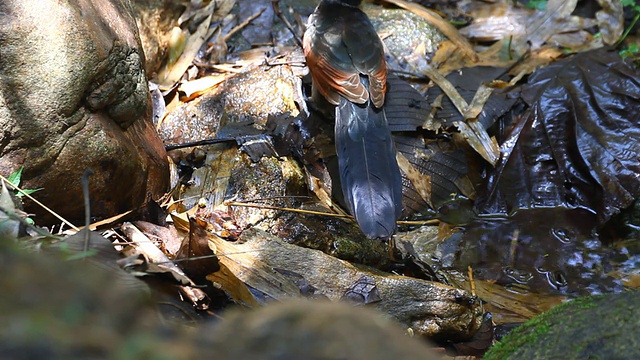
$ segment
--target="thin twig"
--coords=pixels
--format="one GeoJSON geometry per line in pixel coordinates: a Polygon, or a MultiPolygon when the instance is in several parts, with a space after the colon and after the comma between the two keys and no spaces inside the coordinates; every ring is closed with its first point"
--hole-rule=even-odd
{"type": "Polygon", "coordinates": [[[232,29],[225,35],[223,39],[225,42],[229,40],[234,34],[242,29],[248,25],[255,19],[261,15],[266,9],[267,8],[263,8],[256,13],[252,15],[243,22],[232,29]]]}
{"type": "MultiPolygon", "coordinates": [[[[281,207],[267,205],[261,204],[245,203],[235,202],[225,202],[224,205],[227,206],[231,206],[256,208],[270,210],[277,210],[286,211],[304,214],[309,215],[314,215],[350,219],[354,219],[353,215],[339,214],[331,213],[300,209],[281,207]]],[[[440,220],[436,219],[430,219],[432,220],[412,221],[397,221],[397,225],[436,225],[440,223],[440,220]]]]}
{"type": "Polygon", "coordinates": [[[291,208],[280,207],[261,204],[257,204],[234,202],[224,202],[225,206],[229,206],[257,208],[269,210],[278,210],[298,213],[310,215],[315,215],[331,217],[344,218],[353,219],[353,216],[349,215],[338,214],[332,213],[322,212],[307,210],[291,208]]]}
{"type": "Polygon", "coordinates": [[[225,142],[236,141],[232,138],[215,138],[213,139],[208,139],[191,142],[179,144],[169,144],[165,145],[165,150],[168,151],[179,149],[183,148],[192,147],[207,145],[212,145],[225,142]]]}
{"type": "Polygon", "coordinates": [[[15,189],[23,195],[38,205],[68,226],[69,226],[76,231],[80,229],[74,225],[52,210],[33,197],[18,186],[12,184],[8,179],[1,175],[0,174],[0,178],[7,183],[7,184],[15,189]]]}
{"type": "Polygon", "coordinates": [[[470,288],[472,296],[476,296],[476,286],[473,275],[473,270],[471,265],[469,265],[468,268],[468,274],[470,286],[470,288]]]}
{"type": "Polygon", "coordinates": [[[84,200],[85,212],[85,227],[87,228],[84,234],[84,253],[87,253],[89,249],[90,236],[91,212],[90,206],[89,187],[89,182],[88,178],[95,173],[88,167],[83,174],[82,179],[83,196],[84,200]]]}
{"type": "Polygon", "coordinates": [[[429,220],[414,220],[408,221],[410,220],[402,221],[397,221],[398,226],[399,225],[438,225],[441,221],[437,219],[431,219],[429,220]]]}
{"type": "Polygon", "coordinates": [[[509,254],[510,256],[510,260],[509,262],[510,266],[514,266],[515,262],[516,253],[519,240],[519,231],[520,230],[516,229],[513,231],[512,238],[510,244],[510,250],[509,254]]]}
{"type": "Polygon", "coordinates": [[[289,31],[290,31],[299,47],[302,49],[303,45],[302,41],[299,36],[295,31],[292,26],[282,12],[280,11],[278,3],[279,3],[279,0],[272,0],[272,6],[274,11],[276,15],[285,25],[289,31]]]}

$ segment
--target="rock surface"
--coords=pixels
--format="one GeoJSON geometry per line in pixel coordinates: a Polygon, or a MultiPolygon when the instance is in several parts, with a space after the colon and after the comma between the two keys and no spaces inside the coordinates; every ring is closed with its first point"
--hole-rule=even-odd
{"type": "MultiPolygon", "coordinates": [[[[239,254],[255,254],[256,259],[273,269],[283,269],[288,272],[298,274],[315,290],[315,294],[337,301],[352,293],[353,286],[362,282],[363,277],[376,289],[377,295],[375,300],[363,302],[388,315],[409,328],[416,334],[434,338],[442,338],[463,340],[471,338],[480,327],[482,320],[482,309],[479,300],[464,290],[457,289],[438,283],[381,272],[364,266],[355,266],[347,262],[327,255],[317,250],[312,250],[289,244],[260,230],[251,229],[244,231],[233,251],[239,254]]],[[[253,287],[262,280],[248,269],[241,280],[253,287]]],[[[216,242],[213,246],[224,252],[222,243],[216,242]]],[[[233,261],[235,257],[230,251],[226,251],[226,256],[233,261]]]]}
{"type": "Polygon", "coordinates": [[[272,304],[251,312],[238,312],[231,314],[215,329],[212,348],[216,359],[274,359],[365,359],[369,360],[384,359],[440,359],[423,341],[407,336],[397,324],[370,309],[356,308],[343,303],[334,303],[327,301],[289,301],[272,304]]]}
{"type": "MultiPolygon", "coordinates": [[[[91,168],[95,174],[90,180],[93,217],[106,217],[137,207],[149,197],[160,196],[168,184],[166,153],[150,121],[151,112],[147,82],[144,70],[144,58],[130,2],[125,0],[60,2],[51,0],[34,3],[15,0],[7,0],[0,4],[0,114],[0,171],[6,176],[23,166],[23,188],[44,188],[35,195],[40,201],[71,221],[83,218],[81,177],[86,168],[91,168]]],[[[34,204],[27,202],[25,211],[36,213],[40,224],[51,222],[52,218],[34,204]]]]}
{"type": "MultiPolygon", "coordinates": [[[[434,354],[425,342],[406,336],[398,324],[369,309],[358,309],[346,304],[323,301],[289,301],[269,305],[256,311],[225,314],[225,320],[217,325],[199,324],[195,328],[179,327],[167,328],[155,313],[147,292],[131,283],[139,280],[128,278],[114,263],[95,265],[92,260],[63,260],[57,252],[34,254],[17,248],[15,243],[0,239],[0,271],[11,276],[0,277],[0,286],[8,292],[0,298],[0,350],[4,358],[19,359],[49,358],[94,359],[114,358],[121,359],[153,358],[174,359],[216,358],[223,359],[435,359],[434,354]]],[[[103,261],[104,257],[98,256],[97,261],[103,261]]]]}
{"type": "Polygon", "coordinates": [[[512,332],[486,354],[484,359],[632,359],[640,357],[640,340],[638,336],[640,325],[637,308],[640,297],[640,291],[628,291],[623,293],[580,298],[556,307],[526,323],[512,332]]]}

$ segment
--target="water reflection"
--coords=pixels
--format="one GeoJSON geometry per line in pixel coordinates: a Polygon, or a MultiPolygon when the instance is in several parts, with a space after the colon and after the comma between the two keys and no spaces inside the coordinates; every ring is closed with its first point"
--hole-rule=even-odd
{"type": "Polygon", "coordinates": [[[496,221],[489,217],[479,217],[441,244],[443,264],[462,271],[471,265],[478,279],[492,280],[499,284],[507,286],[518,284],[526,285],[532,292],[547,294],[582,295],[624,291],[624,275],[630,271],[637,271],[640,260],[640,252],[630,253],[628,246],[604,246],[593,229],[597,217],[592,213],[582,209],[547,208],[520,211],[509,218],[496,221]]]}

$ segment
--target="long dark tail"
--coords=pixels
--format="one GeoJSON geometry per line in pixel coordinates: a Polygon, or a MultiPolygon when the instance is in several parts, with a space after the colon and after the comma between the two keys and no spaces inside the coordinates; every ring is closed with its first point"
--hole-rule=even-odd
{"type": "Polygon", "coordinates": [[[346,201],[364,234],[370,238],[388,238],[396,232],[396,221],[402,213],[402,179],[396,159],[396,152],[383,109],[377,109],[371,104],[358,105],[341,97],[340,104],[336,109],[335,138],[342,190],[346,201]]]}

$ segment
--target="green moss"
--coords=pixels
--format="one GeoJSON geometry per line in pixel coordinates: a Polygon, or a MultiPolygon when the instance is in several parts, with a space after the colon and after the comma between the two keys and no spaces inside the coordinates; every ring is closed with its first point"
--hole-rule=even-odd
{"type": "Polygon", "coordinates": [[[564,358],[568,359],[579,358],[640,358],[640,341],[636,335],[640,329],[640,321],[636,308],[640,295],[639,291],[630,291],[625,293],[580,298],[558,306],[520,326],[487,352],[484,359],[507,359],[564,358]]]}
{"type": "Polygon", "coordinates": [[[341,259],[351,261],[362,264],[373,264],[377,263],[382,259],[386,259],[388,256],[388,252],[387,245],[379,240],[365,239],[358,239],[358,241],[346,237],[342,237],[335,240],[335,250],[333,255],[341,259]]]}

